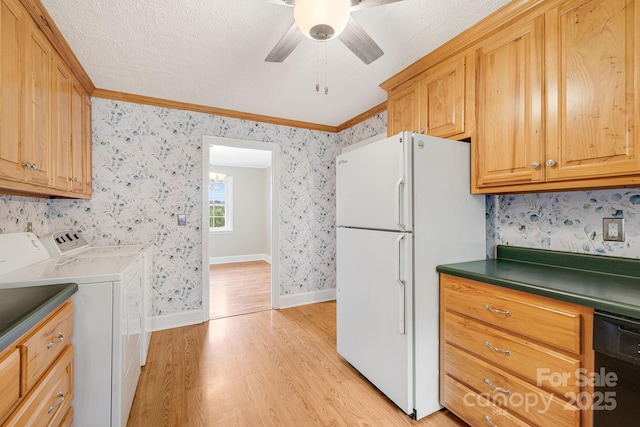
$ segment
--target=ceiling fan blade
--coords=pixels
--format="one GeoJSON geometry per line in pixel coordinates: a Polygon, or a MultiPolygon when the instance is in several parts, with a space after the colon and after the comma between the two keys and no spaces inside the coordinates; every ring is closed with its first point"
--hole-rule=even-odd
{"type": "Polygon", "coordinates": [[[343,33],[338,36],[341,42],[357,56],[367,65],[374,61],[383,55],[384,53],[381,49],[365,31],[354,19],[353,17],[350,17],[348,24],[343,33]]]}
{"type": "Polygon", "coordinates": [[[397,2],[403,0],[352,0],[352,6],[350,10],[353,11],[379,6],[383,5],[397,2]]]}
{"type": "Polygon", "coordinates": [[[301,42],[304,36],[299,30],[296,24],[294,23],[278,42],[265,59],[266,62],[283,62],[301,42]]]}

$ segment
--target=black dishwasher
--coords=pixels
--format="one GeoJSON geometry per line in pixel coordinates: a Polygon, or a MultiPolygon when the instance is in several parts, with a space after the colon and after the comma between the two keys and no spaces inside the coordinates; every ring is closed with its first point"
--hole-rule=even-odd
{"type": "Polygon", "coordinates": [[[594,427],[619,427],[640,425],[639,417],[640,411],[640,320],[610,313],[596,311],[594,315],[593,347],[595,352],[595,356],[593,409],[594,427]]]}

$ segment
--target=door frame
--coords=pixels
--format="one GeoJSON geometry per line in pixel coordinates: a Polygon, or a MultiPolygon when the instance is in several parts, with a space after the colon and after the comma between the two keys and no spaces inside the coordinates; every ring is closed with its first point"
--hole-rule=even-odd
{"type": "Polygon", "coordinates": [[[278,230],[279,212],[279,188],[279,145],[275,143],[255,141],[209,136],[204,136],[202,148],[202,234],[202,302],[204,321],[210,320],[210,285],[209,242],[209,226],[208,228],[209,215],[207,207],[209,203],[209,198],[207,189],[209,184],[209,168],[210,146],[215,145],[271,151],[271,306],[273,310],[279,308],[279,283],[278,279],[279,263],[279,234],[278,230]]]}

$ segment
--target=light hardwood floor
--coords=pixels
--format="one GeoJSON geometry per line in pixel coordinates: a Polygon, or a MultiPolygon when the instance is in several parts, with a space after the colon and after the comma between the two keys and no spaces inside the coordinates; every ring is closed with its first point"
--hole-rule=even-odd
{"type": "Polygon", "coordinates": [[[336,353],[336,320],[335,301],[278,310],[272,310],[214,320],[199,325],[154,332],[147,364],[143,369],[128,423],[129,427],[146,426],[290,426],[295,427],[318,426],[385,426],[443,427],[467,426],[445,409],[416,422],[402,412],[336,353]]]}
{"type": "Polygon", "coordinates": [[[264,261],[245,262],[210,265],[210,318],[213,319],[250,313],[271,309],[271,265],[264,261]]]}

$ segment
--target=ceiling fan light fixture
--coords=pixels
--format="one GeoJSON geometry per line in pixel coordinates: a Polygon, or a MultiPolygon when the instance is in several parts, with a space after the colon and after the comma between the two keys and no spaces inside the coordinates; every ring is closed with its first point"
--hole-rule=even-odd
{"type": "Polygon", "coordinates": [[[350,14],[351,0],[295,0],[294,15],[296,24],[302,33],[309,38],[316,40],[328,40],[338,36],[346,28],[350,14]]]}

